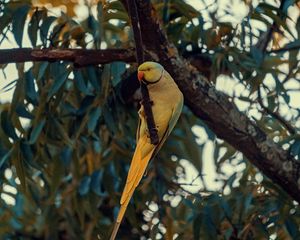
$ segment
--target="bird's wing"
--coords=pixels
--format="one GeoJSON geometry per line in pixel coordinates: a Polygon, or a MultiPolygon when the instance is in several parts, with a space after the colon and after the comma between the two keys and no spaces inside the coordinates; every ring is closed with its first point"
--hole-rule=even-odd
{"type": "Polygon", "coordinates": [[[164,133],[160,141],[154,151],[151,157],[151,159],[155,157],[155,156],[161,148],[164,143],[165,142],[167,137],[168,137],[175,126],[177,121],[179,118],[182,110],[183,104],[183,98],[181,95],[181,98],[176,105],[172,110],[172,114],[165,132],[164,133]]]}

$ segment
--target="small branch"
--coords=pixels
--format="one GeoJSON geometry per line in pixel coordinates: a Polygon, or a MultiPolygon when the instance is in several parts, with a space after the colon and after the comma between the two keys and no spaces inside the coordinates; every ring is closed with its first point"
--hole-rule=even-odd
{"type": "MultiPolygon", "coordinates": [[[[127,0],[128,12],[128,13],[130,17],[133,30],[136,48],[136,58],[139,65],[143,63],[144,62],[143,45],[141,33],[136,5],[136,1],[134,0],[127,0]]],[[[142,98],[143,98],[142,103],[145,112],[147,124],[150,136],[151,143],[156,146],[159,142],[158,132],[156,128],[156,127],[152,110],[152,102],[151,102],[147,86],[145,84],[141,83],[140,88],[141,86],[142,98]]]]}
{"type": "Polygon", "coordinates": [[[277,113],[272,111],[266,106],[264,104],[262,100],[261,93],[260,89],[258,89],[258,102],[263,110],[268,114],[270,115],[281,123],[290,133],[292,135],[296,134],[296,130],[282,117],[277,113]]]}
{"type": "Polygon", "coordinates": [[[46,61],[53,62],[62,60],[74,62],[75,67],[82,67],[90,65],[104,64],[116,61],[131,62],[135,62],[136,58],[135,59],[134,49],[112,49],[98,50],[76,49],[40,49],[22,48],[18,49],[17,48],[13,49],[8,49],[0,50],[0,64],[15,63],[31,61],[46,61]]]}
{"type": "MultiPolygon", "coordinates": [[[[257,46],[261,51],[261,52],[265,53],[268,45],[272,37],[273,33],[276,29],[277,32],[279,29],[276,22],[274,20],[272,24],[270,27],[267,31],[266,34],[265,33],[259,41],[258,40],[257,46]]],[[[285,2],[287,0],[281,0],[279,8],[279,10],[282,10],[285,2]]],[[[277,16],[280,17],[280,14],[277,13],[277,16]]]]}
{"type": "Polygon", "coordinates": [[[295,45],[297,46],[285,47],[277,49],[275,49],[267,51],[267,53],[280,53],[288,51],[298,50],[300,49],[300,45],[295,45]]]}

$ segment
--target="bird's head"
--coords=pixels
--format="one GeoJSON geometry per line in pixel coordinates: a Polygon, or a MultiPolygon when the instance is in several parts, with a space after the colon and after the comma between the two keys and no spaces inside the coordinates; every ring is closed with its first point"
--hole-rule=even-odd
{"type": "Polygon", "coordinates": [[[160,80],[161,77],[164,69],[163,66],[158,63],[149,61],[147,62],[145,62],[138,67],[138,79],[141,81],[145,81],[148,83],[154,83],[160,80]]]}

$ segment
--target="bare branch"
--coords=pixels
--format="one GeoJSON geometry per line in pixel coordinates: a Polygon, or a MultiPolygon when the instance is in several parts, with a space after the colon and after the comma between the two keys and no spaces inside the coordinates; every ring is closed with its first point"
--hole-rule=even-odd
{"type": "Polygon", "coordinates": [[[46,49],[17,48],[13,49],[8,49],[0,50],[0,64],[15,63],[31,61],[47,61],[51,62],[63,60],[74,62],[75,67],[82,67],[90,65],[103,64],[115,61],[135,62],[135,54],[134,49],[112,49],[98,50],[76,49],[46,49]]]}

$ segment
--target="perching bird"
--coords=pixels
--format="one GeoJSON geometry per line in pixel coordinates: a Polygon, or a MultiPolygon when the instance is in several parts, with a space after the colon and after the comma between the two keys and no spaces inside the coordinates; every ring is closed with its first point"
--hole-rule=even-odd
{"type": "Polygon", "coordinates": [[[125,213],[127,207],[136,187],[137,187],[144,174],[149,161],[155,156],[174,127],[181,113],[183,102],[183,95],[170,75],[161,65],[155,62],[145,62],[138,67],[138,79],[146,84],[148,88],[150,98],[153,103],[152,108],[154,120],[158,131],[159,143],[156,145],[151,144],[143,106],[139,110],[139,123],[136,138],[137,143],[128,174],[126,184],[124,188],[120,202],[121,205],[115,225],[110,239],[114,240],[116,236],[117,232],[125,213]]]}

